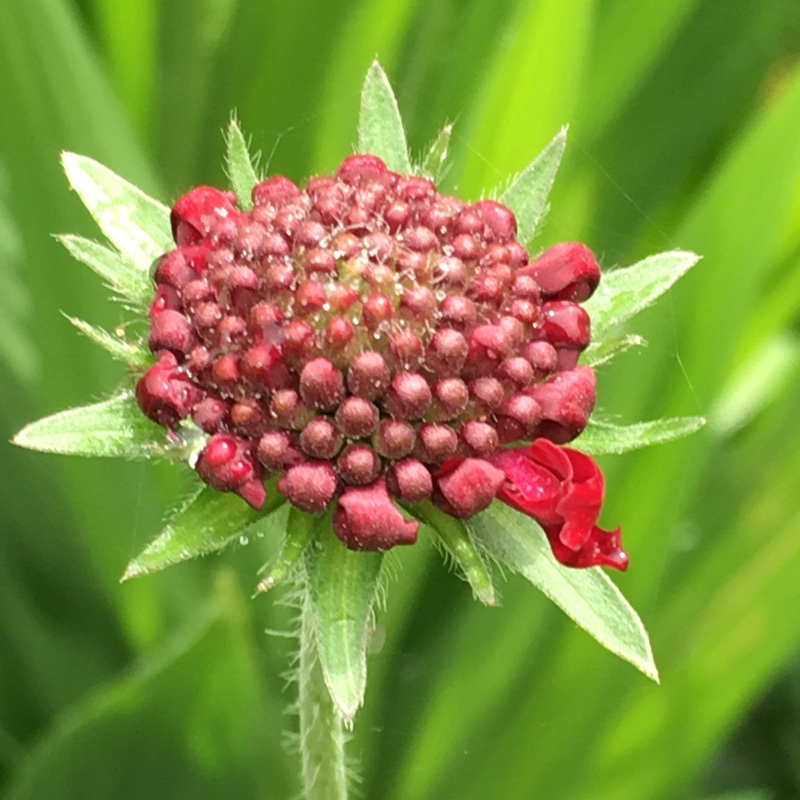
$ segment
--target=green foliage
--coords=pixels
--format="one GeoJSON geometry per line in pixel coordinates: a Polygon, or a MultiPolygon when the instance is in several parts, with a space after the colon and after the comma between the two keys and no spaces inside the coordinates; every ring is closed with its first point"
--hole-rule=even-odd
{"type": "Polygon", "coordinates": [[[446,124],[431,144],[420,167],[420,171],[425,174],[429,175],[436,181],[440,180],[446,170],[446,161],[449,149],[453,131],[453,124],[446,124]]]}
{"type": "Polygon", "coordinates": [[[427,501],[413,508],[413,513],[426,525],[420,530],[423,536],[433,537],[441,546],[446,554],[450,557],[469,584],[476,598],[485,605],[492,606],[498,604],[490,568],[475,541],[470,529],[460,520],[444,514],[431,503],[427,501]]]}
{"type": "MultiPolygon", "coordinates": [[[[601,800],[738,796],[791,797],[800,794],[795,762],[777,746],[759,748],[777,729],[797,738],[799,621],[791,614],[800,562],[796,482],[798,472],[797,313],[799,302],[800,71],[793,42],[800,14],[794,0],[711,2],[545,2],[508,4],[361,0],[353,8],[312,0],[301,7],[248,2],[148,4],[136,21],[122,3],[13,0],[0,5],[0,74],[5,112],[0,120],[0,182],[4,188],[0,252],[14,252],[16,281],[25,289],[3,297],[3,317],[35,354],[3,361],[0,414],[6,440],[35,416],[109,395],[124,370],[63,325],[60,309],[109,332],[128,317],[95,279],[52,244],[51,231],[97,232],[64,186],[57,159],[63,149],[85,153],[166,202],[190,185],[223,180],[219,158],[233,107],[268,169],[301,180],[315,169],[330,169],[353,148],[361,79],[377,53],[397,93],[411,153],[424,153],[445,120],[454,121],[446,183],[476,198],[525,166],[563,124],[570,123],[570,142],[535,246],[566,239],[587,241],[605,265],[644,263],[656,289],[662,285],[648,254],[664,248],[694,250],[705,258],[672,292],[627,327],[598,294],[593,331],[608,337],[584,356],[599,368],[600,417],[625,428],[639,420],[708,415],[712,425],[686,441],[604,459],[607,526],[622,524],[632,568],[613,578],[647,622],[663,685],[656,687],[607,654],[521,579],[510,577],[497,610],[473,604],[462,581],[449,580],[422,545],[392,556],[383,650],[369,659],[371,684],[354,734],[363,757],[364,796],[416,800],[436,797],[601,800]],[[781,701],[772,715],[749,714],[771,688],[781,701]],[[623,350],[642,335],[650,346],[623,350]]],[[[119,586],[116,580],[179,493],[178,479],[151,466],[37,457],[9,447],[3,451],[4,554],[1,567],[0,776],[7,797],[208,796],[291,797],[295,759],[281,748],[284,649],[262,630],[288,627],[273,597],[220,602],[208,579],[234,560],[245,581],[276,551],[287,520],[278,510],[270,527],[226,531],[226,541],[249,540],[219,557],[119,586]]],[[[140,313],[147,305],[150,263],[169,239],[164,205],[154,228],[142,198],[141,238],[120,240],[96,189],[94,161],[67,159],[77,189],[101,218],[116,248],[137,258],[138,272],[122,275],[115,251],[74,236],[63,241],[140,313]]],[[[625,278],[620,270],[606,273],[605,287],[625,278]]],[[[608,426],[594,425],[584,439],[597,438],[608,426]]]]}
{"type": "Polygon", "coordinates": [[[146,195],[137,188],[92,159],[72,153],[63,153],[62,163],[71,186],[75,190],[102,231],[117,248],[123,257],[144,271],[149,269],[153,261],[174,244],[168,222],[168,211],[164,206],[146,195]]]}
{"type": "Polygon", "coordinates": [[[135,266],[107,247],[79,236],[63,235],[57,237],[71,255],[88,266],[105,281],[107,285],[123,298],[132,302],[135,308],[146,309],[152,300],[152,283],[149,279],[149,272],[135,266]]]}
{"type": "Polygon", "coordinates": [[[528,245],[533,239],[539,224],[547,210],[548,197],[562,159],[567,140],[567,132],[565,127],[553,139],[534,161],[526,167],[500,196],[500,200],[515,212],[518,223],[518,238],[528,245]]]}
{"type": "Polygon", "coordinates": [[[177,447],[170,444],[165,430],[142,415],[132,394],[124,393],[109,400],[87,406],[66,410],[27,425],[14,437],[14,444],[38,451],[73,455],[111,457],[148,458],[157,455],[166,455],[177,447]]]}
{"type": "Polygon", "coordinates": [[[692,267],[698,262],[699,257],[693,253],[676,251],[651,256],[632,266],[606,274],[596,292],[585,304],[592,321],[592,338],[598,342],[604,341],[608,331],[625,322],[630,318],[652,304],[692,267]]]}
{"type": "Polygon", "coordinates": [[[658,681],[658,673],[645,629],[638,616],[602,569],[571,570],[557,563],[540,531],[533,531],[530,518],[500,503],[468,521],[468,526],[490,555],[530,581],[605,647],[631,663],[653,680],[658,681]]]}
{"type": "Polygon", "coordinates": [[[258,181],[258,176],[244,136],[236,119],[232,118],[229,124],[226,136],[226,170],[231,186],[235,192],[240,206],[248,211],[252,207],[251,190],[258,181]]]}
{"type": "Polygon", "coordinates": [[[114,335],[99,327],[74,317],[65,315],[69,322],[92,341],[104,349],[113,357],[125,363],[134,370],[145,370],[154,360],[152,354],[144,348],[142,342],[128,342],[118,336],[114,335]]]}
{"type": "Polygon", "coordinates": [[[377,154],[383,158],[389,168],[407,174],[411,171],[411,166],[405,132],[397,103],[387,76],[377,61],[370,66],[362,89],[361,106],[358,129],[359,133],[358,148],[360,152],[377,154]]]}
{"type": "Polygon", "coordinates": [[[619,454],[649,446],[661,444],[690,435],[701,429],[707,421],[702,417],[680,417],[676,418],[663,418],[657,421],[637,423],[632,425],[620,426],[596,420],[592,420],[580,438],[580,448],[591,455],[596,456],[612,453],[619,454]]]}
{"type": "Polygon", "coordinates": [[[343,547],[332,531],[329,516],[304,515],[307,519],[295,524],[315,524],[318,530],[317,540],[306,550],[306,570],[318,656],[324,679],[336,708],[345,720],[352,721],[364,700],[367,676],[367,647],[374,624],[374,608],[378,598],[384,553],[357,553],[343,547]]]}
{"type": "Polygon", "coordinates": [[[206,486],[201,489],[173,514],[161,534],[127,565],[123,580],[155,572],[183,561],[221,550],[237,537],[247,537],[251,527],[259,526],[274,527],[269,516],[283,504],[283,497],[276,492],[273,482],[268,493],[268,498],[261,512],[257,512],[234,495],[220,493],[206,486]]]}

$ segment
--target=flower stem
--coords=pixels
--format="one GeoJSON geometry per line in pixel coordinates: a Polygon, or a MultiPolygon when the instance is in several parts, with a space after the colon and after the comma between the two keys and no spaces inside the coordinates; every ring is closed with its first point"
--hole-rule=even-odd
{"type": "Polygon", "coordinates": [[[313,611],[308,589],[304,588],[302,598],[298,685],[298,699],[303,790],[304,800],[348,800],[348,785],[345,752],[346,735],[343,722],[335,708],[324,680],[317,653],[317,644],[313,611]]]}

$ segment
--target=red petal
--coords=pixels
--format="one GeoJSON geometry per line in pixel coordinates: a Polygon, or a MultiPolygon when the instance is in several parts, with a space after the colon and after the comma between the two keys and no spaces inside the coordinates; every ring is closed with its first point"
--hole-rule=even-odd
{"type": "MultiPolygon", "coordinates": [[[[532,446],[513,449],[498,449],[489,459],[491,463],[503,471],[505,479],[497,494],[498,498],[517,509],[541,522],[561,523],[562,518],[557,509],[562,493],[562,478],[546,463],[537,463],[532,446]]],[[[566,469],[569,470],[569,460],[564,458],[566,469]]],[[[560,451],[553,446],[556,451],[555,456],[561,456],[560,451]]]]}
{"type": "Polygon", "coordinates": [[[626,571],[629,564],[628,554],[622,549],[620,540],[621,532],[620,527],[610,532],[594,526],[586,542],[577,550],[573,550],[565,546],[560,539],[560,526],[544,526],[544,530],[550,543],[555,558],[563,565],[578,568],[586,568],[596,566],[604,566],[626,571]]]}
{"type": "Polygon", "coordinates": [[[496,494],[499,499],[531,517],[541,524],[547,536],[556,559],[563,564],[574,567],[606,566],[627,570],[628,557],[620,545],[620,529],[609,532],[596,526],[604,497],[604,480],[598,465],[587,455],[573,449],[558,447],[549,440],[539,438],[530,447],[497,450],[488,459],[505,473],[505,481],[496,494]]]}
{"type": "Polygon", "coordinates": [[[559,513],[565,521],[560,534],[561,541],[568,547],[577,551],[591,537],[595,524],[599,516],[604,496],[604,479],[598,465],[586,454],[564,447],[563,451],[568,457],[572,466],[573,477],[569,488],[558,505],[559,513]]]}

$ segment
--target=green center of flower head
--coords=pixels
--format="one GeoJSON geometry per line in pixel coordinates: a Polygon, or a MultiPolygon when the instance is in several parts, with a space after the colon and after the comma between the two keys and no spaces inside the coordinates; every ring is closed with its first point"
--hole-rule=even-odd
{"type": "Polygon", "coordinates": [[[257,509],[265,502],[264,476],[281,474],[278,489],[297,509],[318,514],[335,501],[334,531],[352,549],[382,549],[416,540],[418,523],[405,521],[391,498],[410,505],[428,498],[450,515],[465,519],[486,508],[496,495],[540,520],[560,560],[578,566],[602,563],[625,567],[617,536],[595,528],[603,493],[602,475],[588,456],[556,447],[581,433],[595,404],[594,371],[576,364],[589,342],[589,316],[579,303],[590,296],[601,277],[597,262],[586,246],[568,243],[554,246],[533,261],[516,236],[516,221],[510,208],[489,199],[471,205],[439,193],[431,179],[394,173],[375,155],[356,155],[345,159],[334,177],[313,177],[303,190],[281,175],[255,185],[251,212],[242,212],[232,194],[209,187],[197,187],[174,203],[171,220],[176,247],[157,262],[149,344],[159,361],[138,381],[137,400],[146,416],[171,429],[188,417],[211,436],[194,466],[203,481],[220,490],[236,492],[257,509]],[[530,449],[506,447],[533,442],[530,449]]]}

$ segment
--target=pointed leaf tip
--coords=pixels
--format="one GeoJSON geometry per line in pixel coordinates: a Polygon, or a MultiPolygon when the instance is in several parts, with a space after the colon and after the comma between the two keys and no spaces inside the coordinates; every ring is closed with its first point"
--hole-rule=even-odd
{"type": "Polygon", "coordinates": [[[255,165],[255,161],[249,151],[247,141],[236,118],[232,116],[226,134],[226,171],[241,208],[248,211],[252,206],[251,195],[253,186],[258,182],[258,176],[255,165]]]}
{"type": "Polygon", "coordinates": [[[124,393],[99,403],[66,410],[27,425],[13,438],[13,443],[26,448],[46,452],[68,455],[137,458],[150,458],[158,455],[171,456],[177,449],[169,444],[165,430],[144,416],[131,393],[124,393]]]}
{"type": "Polygon", "coordinates": [[[369,68],[362,89],[359,122],[359,152],[375,154],[383,159],[389,168],[404,174],[410,174],[412,170],[405,133],[398,105],[388,77],[379,62],[375,59],[369,68]]]}
{"type": "Polygon", "coordinates": [[[151,352],[144,348],[141,342],[129,342],[108,332],[102,328],[92,325],[80,319],[64,314],[67,320],[83,334],[92,341],[104,349],[115,358],[122,361],[135,369],[143,369],[153,363],[154,358],[151,352]]]}
{"type": "Polygon", "coordinates": [[[446,162],[451,138],[453,130],[453,124],[449,123],[444,126],[431,145],[420,167],[421,172],[430,176],[437,182],[441,180],[446,170],[446,162]]]}
{"type": "Polygon", "coordinates": [[[555,560],[544,535],[530,518],[496,500],[490,508],[467,521],[467,525],[480,545],[495,559],[531,582],[605,648],[626,660],[648,677],[658,683],[658,674],[647,633],[640,618],[602,568],[576,569],[563,566],[555,560]]]}
{"type": "Polygon", "coordinates": [[[595,420],[591,420],[577,441],[578,448],[594,456],[608,454],[619,454],[671,441],[688,436],[700,430],[708,421],[702,416],[689,416],[669,418],[620,426],[595,420]]]}
{"type": "Polygon", "coordinates": [[[642,337],[636,334],[627,334],[622,336],[607,338],[600,342],[590,344],[588,348],[581,354],[581,363],[594,367],[601,365],[609,361],[617,355],[633,347],[642,347],[647,345],[647,341],[642,337]]]}
{"type": "Polygon", "coordinates": [[[514,212],[517,219],[519,241],[529,244],[533,238],[539,225],[547,210],[547,200],[561,162],[566,145],[568,127],[564,126],[544,149],[512,182],[500,196],[500,201],[514,212]]]}
{"type": "Polygon", "coordinates": [[[650,256],[629,267],[604,273],[596,292],[584,305],[592,320],[592,339],[597,342],[604,340],[612,329],[652,304],[699,261],[702,257],[692,252],[676,250],[650,256]]]}
{"type": "Polygon", "coordinates": [[[254,524],[271,526],[273,512],[284,504],[284,498],[278,494],[273,483],[268,485],[266,505],[258,512],[236,495],[222,493],[209,487],[203,487],[172,515],[161,534],[129,563],[121,580],[125,580],[159,571],[180,562],[215,552],[225,547],[236,538],[245,534],[248,528],[254,524]]]}

